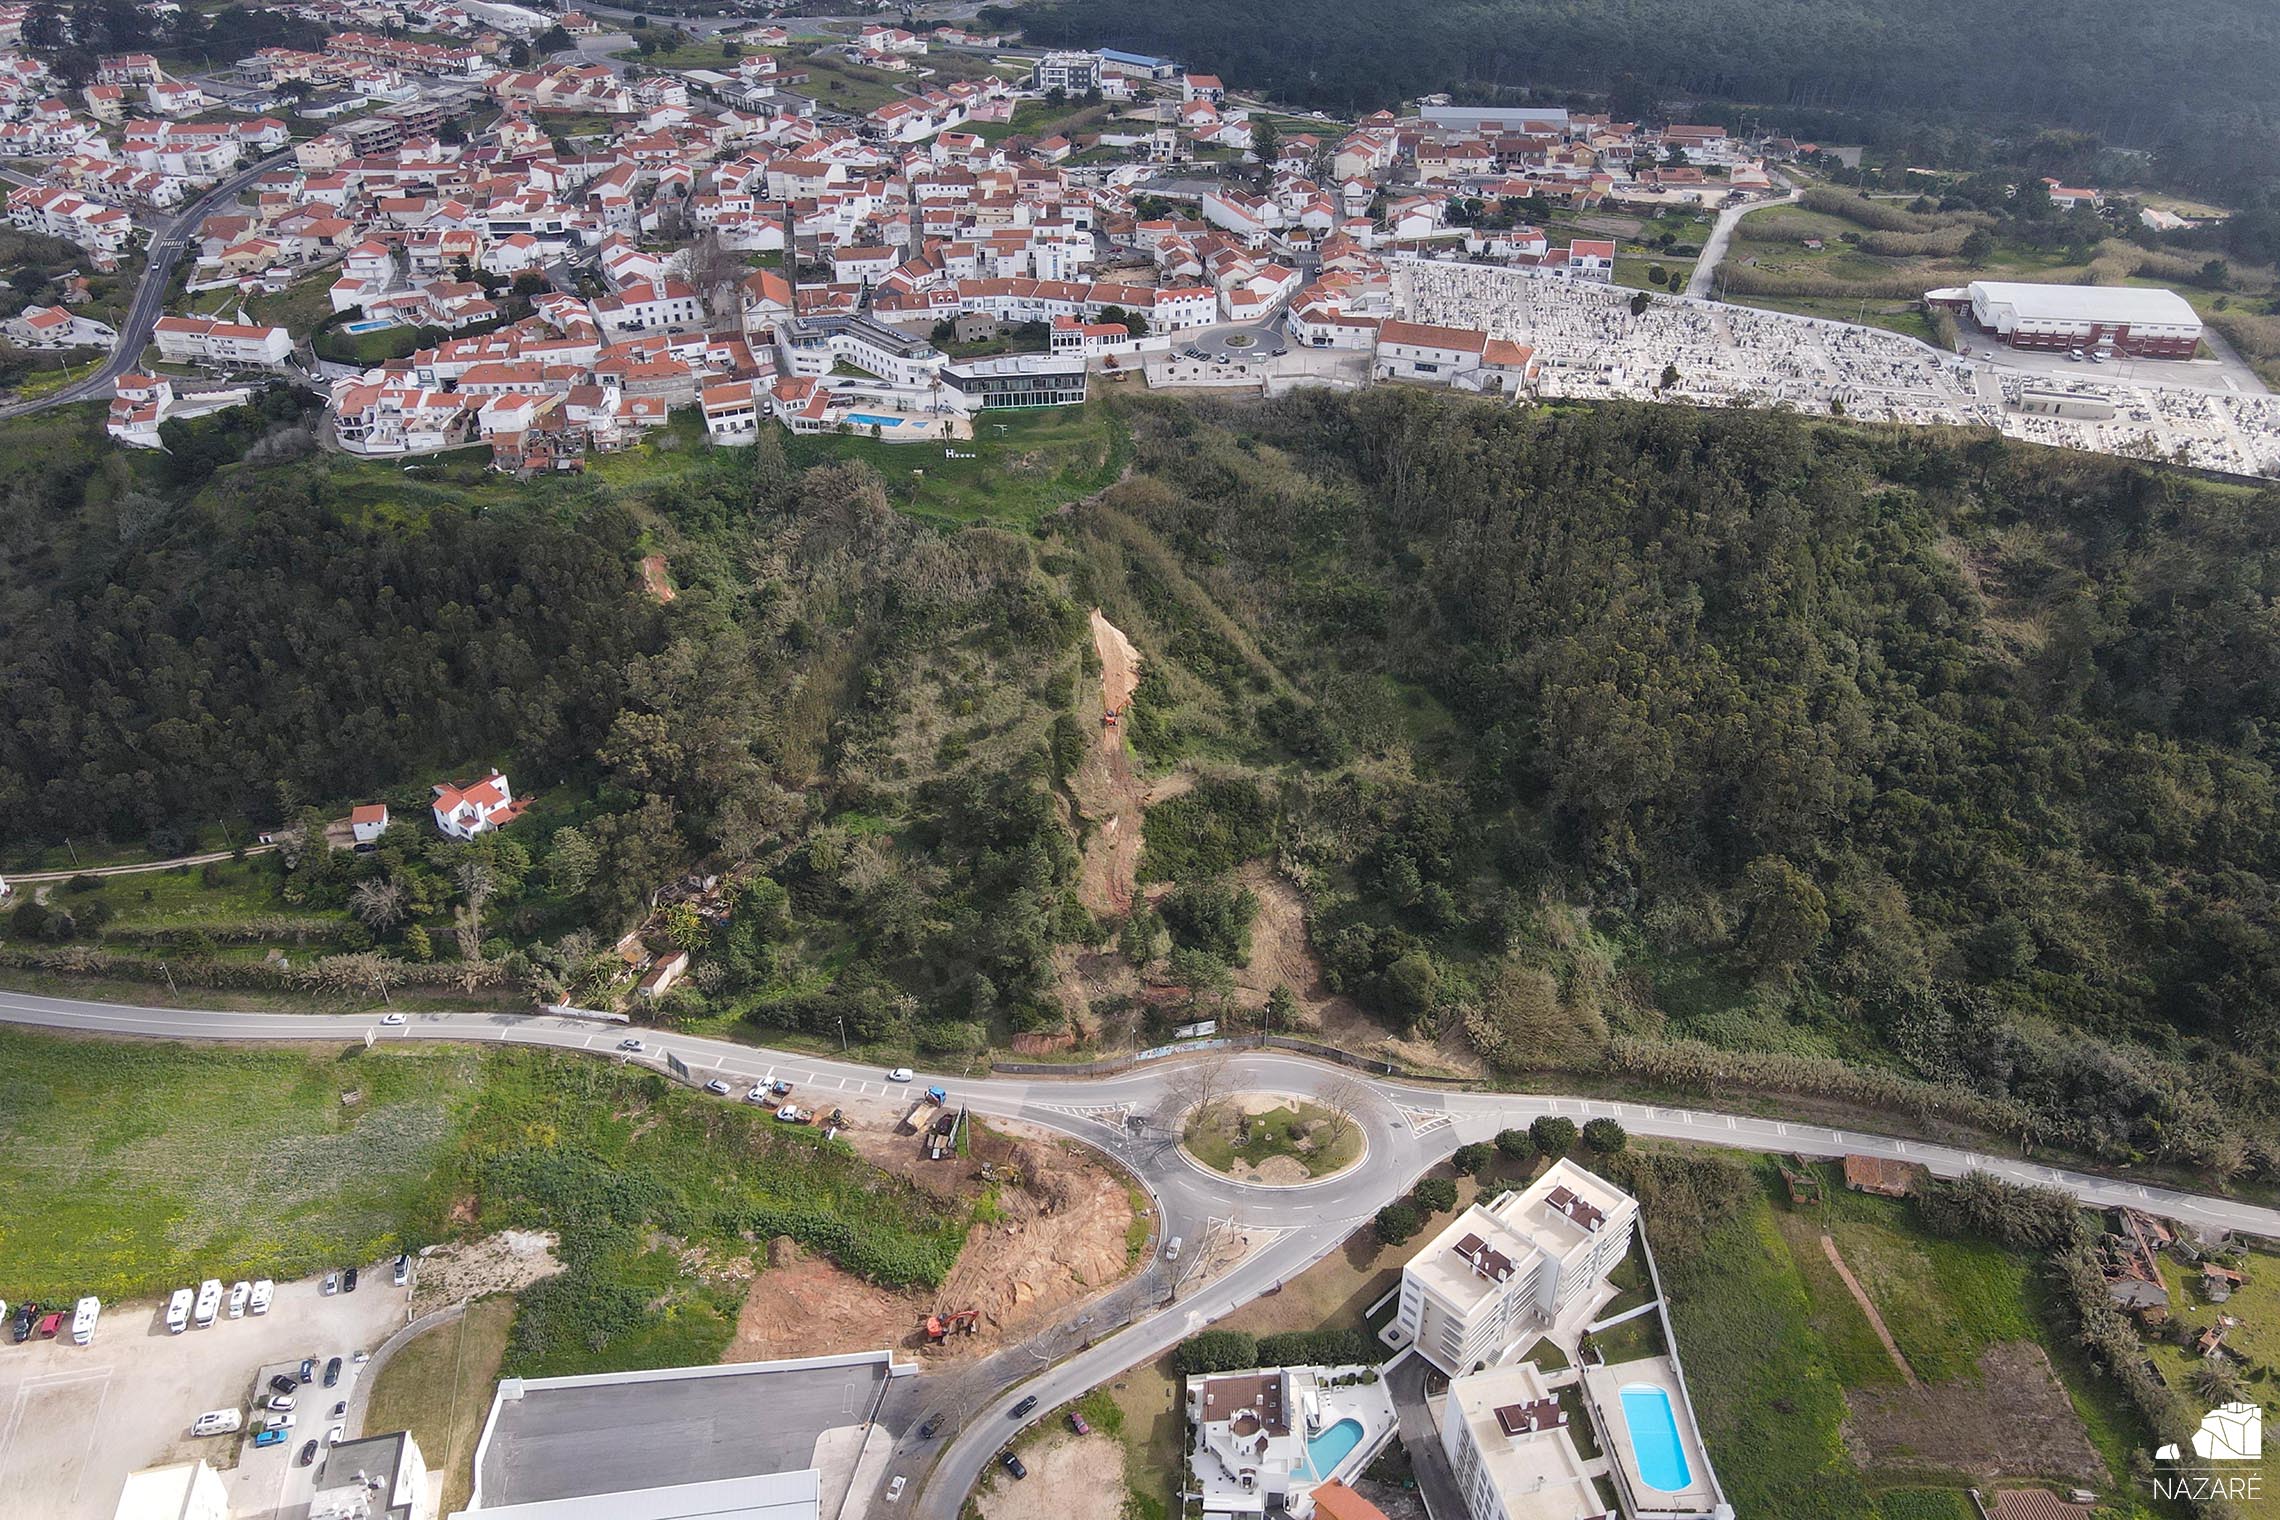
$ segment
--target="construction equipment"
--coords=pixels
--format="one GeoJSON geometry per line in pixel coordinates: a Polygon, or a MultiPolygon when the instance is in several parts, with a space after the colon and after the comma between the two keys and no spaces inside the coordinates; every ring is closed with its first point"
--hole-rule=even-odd
{"type": "Polygon", "coordinates": [[[950,1336],[959,1334],[972,1335],[978,1332],[979,1309],[969,1307],[948,1315],[929,1315],[925,1322],[926,1338],[931,1343],[940,1343],[950,1336]]]}
{"type": "Polygon", "coordinates": [[[943,1106],[946,1102],[946,1090],[939,1086],[929,1086],[923,1095],[926,1102],[936,1106],[943,1106]]]}
{"type": "Polygon", "coordinates": [[[1104,726],[1113,728],[1119,725],[1120,713],[1116,710],[1112,709],[1104,712],[1101,721],[1104,726]]]}

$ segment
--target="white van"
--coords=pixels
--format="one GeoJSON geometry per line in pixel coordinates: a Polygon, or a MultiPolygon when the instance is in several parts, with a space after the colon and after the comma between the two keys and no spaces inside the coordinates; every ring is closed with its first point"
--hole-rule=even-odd
{"type": "Polygon", "coordinates": [[[249,1313],[257,1316],[264,1315],[269,1311],[274,1295],[274,1282],[269,1279],[260,1279],[252,1283],[249,1307],[249,1313]]]}
{"type": "Polygon", "coordinates": [[[72,1327],[73,1341],[82,1347],[91,1343],[100,1313],[100,1304],[97,1297],[90,1295],[77,1300],[72,1327]]]}
{"type": "Polygon", "coordinates": [[[242,1427],[241,1412],[233,1408],[206,1412],[197,1417],[191,1428],[191,1435],[201,1437],[235,1433],[242,1427]]]}
{"type": "Polygon", "coordinates": [[[222,1286],[218,1279],[208,1279],[200,1284],[193,1313],[194,1324],[199,1328],[208,1328],[213,1324],[220,1307],[222,1298],[222,1286]]]}
{"type": "Polygon", "coordinates": [[[227,1316],[232,1319],[242,1318],[246,1311],[251,1291],[250,1283],[240,1280],[234,1284],[229,1293],[227,1301],[227,1316]]]}
{"type": "Polygon", "coordinates": [[[182,1288],[174,1291],[169,1300],[166,1312],[166,1325],[170,1334],[180,1334],[186,1330],[193,1301],[192,1289],[182,1288]]]}

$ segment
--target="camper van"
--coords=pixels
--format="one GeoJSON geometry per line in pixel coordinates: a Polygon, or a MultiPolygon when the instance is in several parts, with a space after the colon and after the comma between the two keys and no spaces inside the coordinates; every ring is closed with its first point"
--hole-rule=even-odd
{"type": "Polygon", "coordinates": [[[191,1428],[192,1435],[198,1437],[235,1433],[242,1427],[241,1412],[233,1408],[207,1412],[199,1415],[191,1428]]]}
{"type": "Polygon", "coordinates": [[[259,1279],[252,1284],[249,1311],[253,1315],[259,1316],[268,1313],[274,1296],[274,1282],[269,1279],[259,1279]]]}
{"type": "Polygon", "coordinates": [[[169,1300],[166,1312],[165,1323],[170,1334],[180,1334],[186,1330],[193,1301],[192,1289],[182,1288],[174,1291],[169,1300]]]}
{"type": "Polygon", "coordinates": [[[232,1285],[227,1300],[227,1316],[232,1319],[242,1318],[245,1314],[250,1296],[251,1287],[248,1282],[241,1280],[232,1285]]]}
{"type": "Polygon", "coordinates": [[[76,1305],[72,1325],[72,1332],[74,1343],[83,1346],[91,1343],[100,1313],[100,1304],[97,1297],[90,1295],[80,1299],[76,1305]]]}
{"type": "Polygon", "coordinates": [[[199,1285],[193,1317],[196,1328],[207,1328],[213,1326],[222,1301],[222,1286],[218,1279],[207,1279],[199,1285]]]}

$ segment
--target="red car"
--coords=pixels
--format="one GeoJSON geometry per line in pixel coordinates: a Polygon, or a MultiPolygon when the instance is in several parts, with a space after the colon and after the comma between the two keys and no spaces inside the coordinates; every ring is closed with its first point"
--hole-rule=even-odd
{"type": "Polygon", "coordinates": [[[39,1338],[52,1339],[58,1334],[63,1318],[62,1312],[58,1311],[49,1313],[39,1321],[35,1333],[39,1338]]]}
{"type": "Polygon", "coordinates": [[[1080,1413],[1072,1409],[1068,1414],[1069,1423],[1076,1434],[1082,1436],[1090,1434],[1090,1425],[1080,1413]]]}

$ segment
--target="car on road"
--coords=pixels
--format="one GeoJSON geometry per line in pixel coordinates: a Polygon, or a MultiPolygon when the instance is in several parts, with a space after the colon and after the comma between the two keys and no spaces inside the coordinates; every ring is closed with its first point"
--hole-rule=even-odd
{"type": "Polygon", "coordinates": [[[342,1359],[338,1356],[331,1357],[325,1367],[322,1381],[324,1387],[331,1388],[337,1384],[342,1368],[342,1359]]]}
{"type": "Polygon", "coordinates": [[[406,1015],[400,1012],[391,1012],[383,1017],[380,1022],[387,1026],[402,1026],[408,1022],[406,1015]]]}
{"type": "Polygon", "coordinates": [[[298,1375],[299,1384],[305,1385],[313,1381],[316,1375],[317,1363],[314,1358],[305,1358],[300,1365],[298,1375]]]}
{"type": "Polygon", "coordinates": [[[1023,1417],[1034,1409],[1038,1403],[1037,1396],[1027,1396],[1013,1406],[1009,1413],[1009,1417],[1017,1419],[1023,1417]]]}
{"type": "Polygon", "coordinates": [[[359,1269],[353,1266],[346,1270],[342,1280],[342,1291],[350,1294],[357,1290],[359,1277],[359,1269]]]}
{"type": "Polygon", "coordinates": [[[1166,1261],[1177,1261],[1180,1256],[1184,1242],[1182,1237],[1173,1236],[1166,1242],[1164,1253],[1166,1261]]]}
{"type": "Polygon", "coordinates": [[[933,1438],[939,1429],[943,1418],[939,1413],[928,1417],[919,1427],[917,1433],[919,1440],[929,1440],[933,1438]]]}
{"type": "Polygon", "coordinates": [[[1287,348],[1278,346],[1271,350],[1271,356],[1276,357],[1286,356],[1288,352],[1287,348]]]}
{"type": "Polygon", "coordinates": [[[407,1253],[398,1256],[393,1263],[392,1280],[395,1286],[406,1286],[409,1280],[411,1259],[407,1253]]]}
{"type": "Polygon", "coordinates": [[[292,1376],[278,1373],[270,1378],[267,1385],[272,1391],[281,1394],[292,1394],[300,1386],[292,1376]]]}
{"type": "Polygon", "coordinates": [[[885,1501],[890,1503],[898,1501],[905,1487],[906,1481],[905,1476],[897,1475],[890,1482],[885,1494],[885,1501]]]}
{"type": "Polygon", "coordinates": [[[905,1067],[899,1067],[889,1071],[886,1075],[886,1080],[895,1083],[909,1083],[915,1078],[912,1069],[905,1067]]]}
{"type": "Polygon", "coordinates": [[[731,1085],[724,1079],[716,1078],[706,1082],[704,1089],[707,1093],[720,1096],[727,1096],[731,1091],[731,1085]]]}
{"type": "Polygon", "coordinates": [[[1009,1449],[1001,1453],[999,1460],[1004,1469],[1016,1480],[1025,1479],[1027,1475],[1026,1467],[1017,1453],[1009,1449]]]}
{"type": "Polygon", "coordinates": [[[303,1444],[298,1456],[298,1465],[305,1467],[312,1465],[316,1456],[318,1444],[313,1438],[303,1444]]]}
{"type": "Polygon", "coordinates": [[[621,1052],[640,1053],[645,1049],[644,1043],[639,1037],[627,1037],[619,1042],[616,1048],[621,1052]]]}
{"type": "Polygon", "coordinates": [[[338,1272],[328,1272],[325,1277],[321,1286],[321,1293],[325,1296],[330,1296],[338,1293],[340,1286],[339,1276],[338,1272]]]}
{"type": "Polygon", "coordinates": [[[1081,1413],[1073,1409],[1068,1414],[1069,1424],[1076,1435],[1085,1436],[1091,1434],[1091,1428],[1081,1413]]]}

